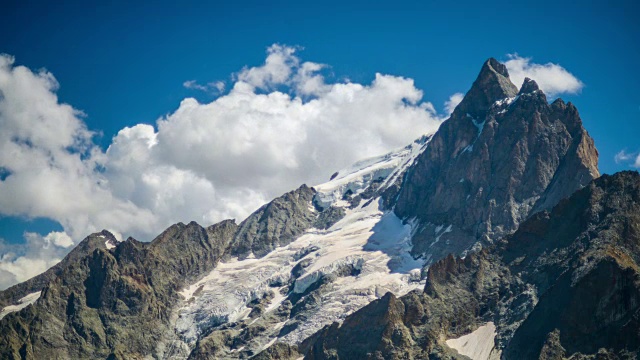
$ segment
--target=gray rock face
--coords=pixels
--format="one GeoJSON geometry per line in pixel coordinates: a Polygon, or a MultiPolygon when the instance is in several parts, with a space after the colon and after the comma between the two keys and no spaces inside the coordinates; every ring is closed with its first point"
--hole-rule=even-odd
{"type": "Polygon", "coordinates": [[[296,190],[285,194],[259,209],[242,222],[230,251],[231,255],[244,259],[252,253],[257,257],[263,257],[276,247],[286,245],[312,226],[318,215],[316,210],[310,206],[316,190],[303,185],[296,190]]]}
{"type": "MultiPolygon", "coordinates": [[[[213,268],[236,231],[237,225],[232,221],[226,221],[205,229],[194,223],[173,225],[151,243],[142,243],[130,238],[113,249],[97,247],[89,254],[61,264],[59,273],[43,288],[41,297],[32,305],[18,312],[7,315],[2,321],[0,331],[0,359],[36,359],[141,358],[154,352],[167,327],[172,306],[180,298],[176,292],[199,273],[213,268]]],[[[90,246],[91,238],[85,245],[90,246]]]]}
{"type": "Polygon", "coordinates": [[[110,232],[103,230],[102,232],[96,233],[89,236],[82,241],[61,261],[43,273],[32,278],[24,282],[15,285],[5,290],[0,292],[0,307],[2,307],[13,304],[19,299],[30,293],[36,292],[41,290],[51,281],[61,273],[65,268],[71,264],[79,261],[83,258],[97,249],[106,249],[106,242],[113,244],[117,244],[117,240],[110,232]]]}
{"type": "Polygon", "coordinates": [[[463,259],[450,256],[437,262],[430,268],[424,292],[413,292],[399,299],[389,294],[348,317],[343,324],[328,326],[305,341],[300,348],[306,359],[406,359],[419,358],[450,359],[459,356],[442,341],[447,338],[455,338],[474,330],[481,324],[492,320],[497,326],[496,348],[502,352],[501,359],[635,359],[640,352],[640,173],[624,172],[611,176],[603,176],[558,204],[551,212],[543,211],[522,223],[516,232],[493,245],[463,259]]]}
{"type": "Polygon", "coordinates": [[[417,218],[420,227],[414,238],[413,256],[425,256],[432,261],[442,258],[451,252],[461,254],[478,241],[485,244],[515,230],[518,224],[536,212],[550,208],[599,175],[597,167],[597,153],[592,140],[584,129],[576,108],[559,100],[550,105],[533,80],[526,79],[519,94],[516,87],[509,81],[506,67],[491,58],[484,65],[476,81],[448,120],[444,122],[427,147],[408,172],[400,190],[395,207],[396,214],[403,219],[417,218]]]}

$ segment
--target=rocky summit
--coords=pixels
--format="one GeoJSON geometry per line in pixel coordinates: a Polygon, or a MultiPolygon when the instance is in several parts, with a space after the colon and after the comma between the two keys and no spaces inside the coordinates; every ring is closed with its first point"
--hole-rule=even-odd
{"type": "Polygon", "coordinates": [[[326,183],[300,187],[269,202],[239,224],[230,219],[206,228],[195,223],[173,225],[148,244],[131,238],[119,243],[107,230],[89,236],[55,266],[39,276],[0,292],[0,357],[8,359],[244,359],[636,359],[640,351],[640,174],[631,172],[599,176],[598,153],[574,105],[557,98],[551,103],[532,79],[513,85],[505,65],[489,58],[460,104],[434,134],[427,134],[407,146],[335,172],[326,183]]]}
{"type": "Polygon", "coordinates": [[[419,224],[413,239],[412,255],[425,257],[429,262],[435,261],[452,252],[459,253],[475,245],[482,246],[515,230],[521,222],[536,212],[549,209],[559,201],[599,176],[597,166],[598,154],[593,141],[583,127],[577,109],[559,99],[549,104],[545,95],[532,80],[526,79],[519,92],[509,79],[506,66],[490,58],[483,66],[474,84],[448,120],[444,122],[408,173],[399,192],[395,212],[401,218],[407,220],[415,219],[419,224]]]}

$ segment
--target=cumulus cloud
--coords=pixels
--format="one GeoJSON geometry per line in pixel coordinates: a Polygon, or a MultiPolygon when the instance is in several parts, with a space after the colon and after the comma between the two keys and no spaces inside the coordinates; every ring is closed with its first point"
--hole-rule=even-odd
{"type": "Polygon", "coordinates": [[[616,164],[624,164],[636,168],[640,168],[640,153],[636,152],[629,153],[625,150],[621,150],[615,155],[614,160],[616,164]]]}
{"type": "MultiPolygon", "coordinates": [[[[242,219],[265,202],[304,183],[311,185],[325,181],[330,173],[363,158],[380,154],[404,145],[423,134],[434,132],[442,121],[431,103],[422,100],[423,92],[416,88],[412,79],[380,74],[369,84],[327,81],[321,72],[327,65],[301,61],[293,47],[274,45],[268,48],[264,65],[242,68],[235,76],[230,90],[213,101],[202,104],[192,98],[184,99],[174,112],[158,120],[155,125],[139,124],[121,129],[105,152],[92,141],[93,134],[84,123],[84,114],[69,105],[60,103],[56,95],[58,84],[52,74],[46,71],[34,72],[23,66],[15,66],[13,57],[0,55],[0,214],[30,218],[45,217],[59,222],[65,231],[44,235],[25,233],[26,245],[0,245],[0,288],[31,277],[57,262],[73,245],[90,233],[106,228],[119,236],[133,236],[141,240],[150,240],[173,222],[195,220],[206,225],[228,218],[242,219]]],[[[184,87],[205,91],[222,88],[214,84],[201,85],[189,80],[184,87]]]]}
{"type": "Polygon", "coordinates": [[[451,115],[453,112],[456,106],[462,101],[464,97],[464,93],[456,93],[452,95],[451,94],[450,99],[445,102],[445,111],[447,115],[451,115]]]}
{"type": "Polygon", "coordinates": [[[522,57],[516,54],[508,54],[509,60],[505,64],[509,72],[510,78],[517,87],[521,86],[525,77],[532,78],[549,97],[554,97],[563,93],[575,94],[580,92],[584,85],[580,80],[560,65],[552,63],[541,64],[533,63],[531,58],[522,57]]]}
{"type": "Polygon", "coordinates": [[[139,222],[152,221],[151,212],[137,207],[127,199],[114,197],[107,180],[98,169],[107,160],[104,153],[92,141],[93,133],[88,130],[83,120],[84,114],[69,105],[59,103],[56,94],[58,84],[52,74],[44,70],[35,73],[23,66],[15,66],[13,57],[2,55],[0,59],[0,155],[0,166],[6,174],[0,184],[0,212],[5,215],[48,218],[60,222],[69,236],[76,240],[92,232],[103,228],[128,231],[140,227],[139,222]]]}
{"type": "Polygon", "coordinates": [[[68,247],[72,245],[71,238],[62,232],[54,232],[44,237],[35,233],[27,232],[24,234],[25,244],[18,245],[7,243],[4,239],[0,238],[0,289],[3,289],[16,283],[24,281],[43,272],[60,261],[68,251],[68,247]]]}

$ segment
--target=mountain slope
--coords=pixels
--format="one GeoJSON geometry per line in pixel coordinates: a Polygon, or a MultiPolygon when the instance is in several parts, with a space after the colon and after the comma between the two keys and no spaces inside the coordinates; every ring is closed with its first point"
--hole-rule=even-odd
{"type": "MultiPolygon", "coordinates": [[[[277,200],[250,216],[239,228],[240,243],[246,243],[243,227],[251,229],[266,225],[254,225],[265,219],[264,214],[269,209],[286,209],[286,217],[305,219],[306,230],[292,241],[287,240],[266,255],[260,251],[245,253],[224,262],[202,279],[184,290],[185,302],[178,310],[174,351],[169,357],[212,358],[248,358],[276,341],[296,344],[326,324],[342,318],[389,291],[400,294],[421,287],[420,278],[421,261],[416,261],[409,255],[411,226],[405,225],[391,212],[382,210],[377,193],[399,178],[415,157],[427,144],[428,138],[423,138],[402,149],[379,157],[361,161],[349,168],[340,171],[328,182],[314,187],[316,192],[312,197],[288,195],[282,198],[288,206],[277,200]],[[302,213],[292,216],[291,204],[302,213]]],[[[272,214],[275,219],[283,214],[272,214]]]]}
{"type": "Polygon", "coordinates": [[[55,278],[45,286],[40,297],[34,304],[14,313],[8,314],[2,321],[0,336],[0,358],[41,358],[58,359],[81,358],[141,358],[156,351],[156,346],[164,334],[164,329],[169,320],[170,310],[179,297],[177,290],[197,273],[208,270],[216,264],[220,257],[215,250],[229,242],[237,227],[233,222],[227,221],[205,229],[194,223],[173,225],[151,243],[141,243],[131,238],[112,249],[97,248],[86,256],[65,264],[55,278]]]}
{"type": "Polygon", "coordinates": [[[559,204],[550,212],[542,212],[523,222],[514,234],[479,252],[463,259],[450,256],[434,264],[430,269],[424,292],[413,292],[401,298],[388,294],[345,319],[342,325],[336,323],[326,327],[303,343],[300,351],[307,354],[305,359],[337,359],[366,358],[376,359],[427,358],[450,358],[460,356],[441,339],[455,338],[465,334],[476,334],[483,324],[495,324],[498,332],[489,338],[495,347],[490,354],[475,359],[497,358],[501,352],[504,359],[536,359],[589,358],[597,355],[608,359],[635,358],[640,352],[640,178],[638,172],[624,172],[601,177],[559,204]]]}
{"type": "Polygon", "coordinates": [[[115,246],[118,242],[112,234],[107,231],[93,234],[89,236],[82,241],[62,260],[57,264],[43,273],[32,278],[24,282],[15,285],[1,292],[0,293],[0,306],[5,306],[13,304],[19,299],[30,293],[40,292],[45,286],[62,272],[64,268],[88,255],[96,249],[105,249],[115,246]]]}
{"type": "Polygon", "coordinates": [[[509,79],[506,67],[492,58],[484,64],[474,84],[448,120],[444,122],[431,141],[429,147],[418,157],[414,166],[410,169],[399,193],[395,211],[401,219],[416,219],[421,224],[413,240],[413,254],[435,261],[451,252],[459,254],[469,249],[476,243],[485,244],[516,229],[518,224],[537,211],[548,209],[599,175],[597,167],[597,153],[592,140],[584,129],[576,108],[558,99],[549,105],[544,94],[532,80],[526,79],[519,93],[509,79]],[[445,234],[437,229],[448,229],[445,234]]]}

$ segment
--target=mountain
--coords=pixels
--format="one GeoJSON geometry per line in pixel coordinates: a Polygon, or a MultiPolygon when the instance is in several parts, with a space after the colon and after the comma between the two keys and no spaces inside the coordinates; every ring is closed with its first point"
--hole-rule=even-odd
{"type": "Polygon", "coordinates": [[[560,98],[549,104],[546,97],[533,80],[526,79],[519,92],[509,79],[506,66],[490,58],[483,66],[474,84],[448,120],[444,122],[427,147],[410,170],[399,192],[395,212],[401,219],[416,219],[419,224],[414,235],[412,254],[425,257],[429,261],[438,260],[451,252],[460,253],[470,248],[475,244],[484,245],[515,230],[518,224],[537,211],[548,209],[600,175],[597,168],[598,155],[593,142],[583,127],[577,110],[571,103],[565,104],[560,98]]]}
{"type": "MultiPolygon", "coordinates": [[[[238,225],[231,219],[205,228],[195,223],[173,225],[148,244],[131,239],[115,244],[108,232],[91,235],[59,264],[42,275],[0,293],[4,317],[0,322],[0,358],[107,358],[114,359],[159,358],[206,359],[253,358],[257,359],[450,358],[535,358],[542,352],[549,359],[580,353],[591,355],[605,347],[611,355],[634,349],[635,273],[617,269],[622,262],[635,270],[635,238],[621,230],[614,241],[609,237],[612,217],[633,227],[634,196],[620,195],[619,187],[602,184],[616,177],[598,177],[597,152],[574,106],[559,99],[549,104],[543,92],[528,78],[519,90],[511,83],[505,65],[489,58],[463,100],[435,134],[424,136],[403,148],[375,158],[366,159],[333,174],[327,183],[311,187],[304,185],[269,202],[238,225]],[[589,286],[600,287],[607,304],[594,297],[574,309],[576,299],[586,299],[589,286]],[[597,271],[612,251],[622,260],[597,271]],[[608,269],[616,280],[611,288],[604,283],[608,269]],[[604,241],[590,241],[599,227],[604,241]],[[601,311],[596,321],[584,317],[601,311]],[[626,335],[617,340],[611,335],[618,331],[626,335]],[[586,275],[584,285],[573,273],[586,275]],[[602,201],[583,194],[600,194],[602,201]],[[592,215],[601,206],[608,211],[592,215]]],[[[635,181],[634,174],[620,174],[629,185],[635,181]]]]}
{"type": "Polygon", "coordinates": [[[561,359],[635,359],[640,351],[640,177],[637,172],[623,172],[611,176],[605,175],[561,202],[550,211],[539,212],[521,224],[517,231],[479,252],[460,258],[449,256],[431,265],[424,291],[416,291],[399,298],[389,293],[346,318],[342,324],[335,323],[324,328],[305,342],[301,348],[307,359],[392,359],[425,358],[433,359],[464,358],[461,354],[477,359],[561,359]],[[464,341],[455,341],[465,334],[464,341]]]}
{"type": "Polygon", "coordinates": [[[90,235],[82,241],[62,260],[57,264],[43,273],[32,278],[22,283],[18,284],[0,292],[0,306],[5,306],[13,304],[28,293],[34,294],[35,293],[39,294],[42,289],[51,281],[61,274],[63,270],[71,264],[78,261],[91,253],[97,249],[108,249],[116,246],[118,242],[112,234],[107,231],[102,232],[90,235]]]}
{"type": "MultiPolygon", "coordinates": [[[[63,264],[55,277],[44,286],[38,299],[31,305],[17,312],[7,314],[2,320],[0,332],[0,359],[24,359],[139,358],[154,352],[168,322],[172,308],[179,300],[178,290],[187,282],[195,280],[198,275],[213,268],[220,259],[221,251],[229,242],[237,227],[232,221],[225,221],[205,229],[194,222],[186,225],[180,223],[169,228],[150,243],[142,243],[130,238],[114,247],[97,247],[91,252],[82,257],[76,257],[77,249],[69,255],[74,259],[63,264]]],[[[104,232],[92,235],[86,240],[89,244],[99,238],[103,242],[113,236],[104,232]]]]}

